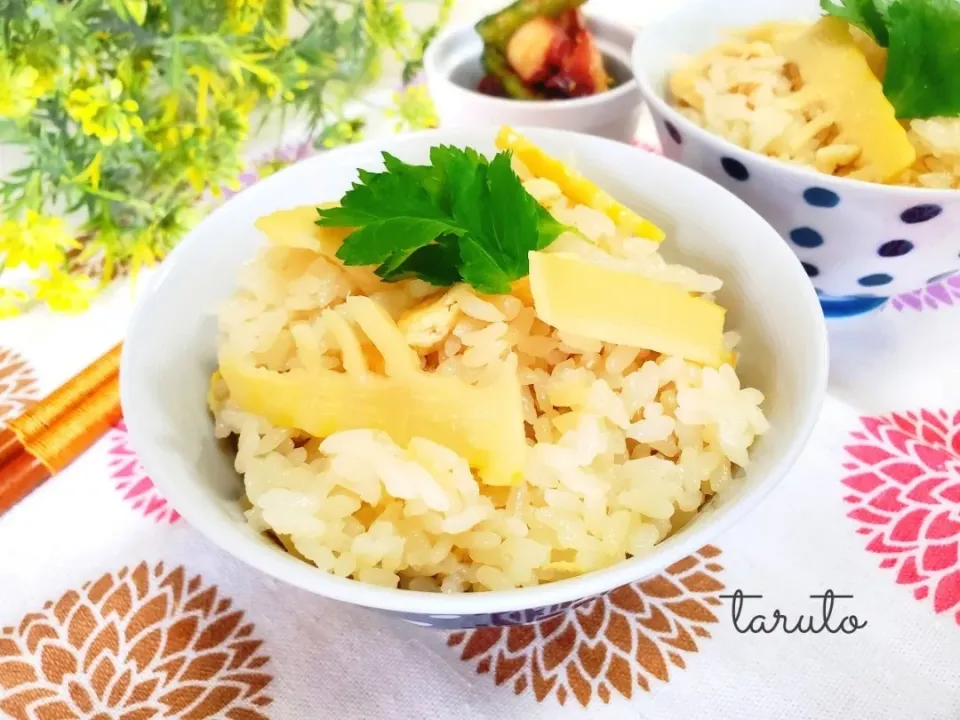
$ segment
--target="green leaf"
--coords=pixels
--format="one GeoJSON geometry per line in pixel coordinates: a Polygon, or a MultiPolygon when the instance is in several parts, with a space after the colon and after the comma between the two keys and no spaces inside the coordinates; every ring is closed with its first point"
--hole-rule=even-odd
{"type": "Polygon", "coordinates": [[[500,153],[490,162],[475,150],[440,145],[430,150],[431,166],[410,165],[387,153],[383,153],[384,172],[359,171],[359,180],[344,196],[339,207],[320,209],[318,225],[326,227],[354,227],[336,254],[347,265],[378,265],[376,273],[389,282],[413,276],[444,287],[462,279],[484,293],[508,293],[512,281],[529,274],[528,254],[547,245],[566,229],[535,201],[512,170],[510,152],[500,153]]]}
{"type": "Polygon", "coordinates": [[[143,25],[147,14],[147,0],[124,0],[124,4],[131,17],[137,25],[143,25]]]}
{"type": "Polygon", "coordinates": [[[886,2],[878,0],[841,0],[837,2],[830,0],[820,0],[821,7],[827,15],[840,18],[868,33],[882,47],[887,47],[889,41],[885,11],[886,2]]]}
{"type": "Polygon", "coordinates": [[[263,17],[269,23],[276,29],[280,31],[285,31],[288,23],[289,9],[289,4],[287,0],[266,0],[264,4],[263,17]]]}
{"type": "Polygon", "coordinates": [[[454,194],[465,184],[477,179],[478,173],[487,166],[487,160],[472,148],[462,149],[451,146],[437,146],[430,149],[430,156],[432,169],[438,185],[438,190],[436,197],[438,204],[448,213],[452,213],[455,199],[454,194]]]}
{"type": "Polygon", "coordinates": [[[441,193],[442,180],[438,175],[436,169],[430,166],[412,165],[405,163],[387,152],[383,152],[384,163],[387,172],[424,189],[435,204],[441,193]]]}
{"type": "Polygon", "coordinates": [[[370,265],[383,263],[396,254],[407,254],[432,242],[442,234],[459,232],[459,228],[442,221],[410,217],[401,217],[369,222],[358,228],[347,237],[337,252],[337,257],[348,265],[370,265]]]}
{"type": "Polygon", "coordinates": [[[575,231],[579,233],[576,229],[567,226],[555,219],[551,213],[544,207],[537,203],[538,215],[538,237],[536,249],[541,250],[549,246],[553,242],[564,232],[575,231]]]}
{"type": "Polygon", "coordinates": [[[960,46],[960,3],[956,0],[896,0],[887,10],[889,21],[889,41],[887,65],[884,81],[884,93],[896,109],[898,118],[916,119],[960,116],[960,64],[957,59],[960,46]]]}
{"type": "Polygon", "coordinates": [[[461,275],[465,281],[483,293],[496,294],[509,293],[511,277],[504,272],[497,260],[484,245],[468,234],[460,239],[460,250],[461,262],[459,270],[461,275]]]}
{"type": "Polygon", "coordinates": [[[529,274],[528,253],[537,249],[540,242],[540,207],[536,200],[524,189],[520,180],[512,170],[510,152],[502,152],[495,156],[488,166],[477,168],[471,182],[458,189],[454,204],[454,216],[467,228],[472,244],[464,257],[462,238],[461,247],[464,262],[476,263],[483,257],[480,267],[488,267],[487,258],[495,264],[500,272],[491,274],[491,281],[502,288],[503,284],[500,273],[509,281],[529,274]]]}
{"type": "Polygon", "coordinates": [[[411,277],[415,277],[439,287],[446,287],[461,281],[458,267],[460,259],[459,240],[455,235],[445,235],[438,238],[437,242],[418,249],[405,256],[398,255],[392,258],[378,268],[375,272],[385,280],[391,282],[411,277]]]}
{"type": "Polygon", "coordinates": [[[324,227],[356,227],[338,250],[337,256],[348,265],[382,264],[395,255],[399,255],[401,259],[413,251],[430,243],[443,233],[459,233],[452,219],[438,207],[429,184],[416,181],[425,179],[423,170],[404,163],[385,153],[383,158],[388,171],[377,173],[359,170],[360,180],[344,196],[339,207],[320,209],[317,225],[324,227]]]}
{"type": "Polygon", "coordinates": [[[821,6],[827,15],[841,18],[869,33],[880,46],[888,48],[885,76],[883,82],[884,93],[895,109],[899,119],[918,119],[960,116],[960,73],[957,69],[957,50],[960,46],[960,0],[950,0],[821,0],[821,6]]]}
{"type": "Polygon", "coordinates": [[[395,169],[379,173],[362,170],[357,171],[361,182],[353,184],[351,189],[342,197],[340,207],[320,210],[320,219],[317,224],[326,227],[348,227],[373,221],[403,218],[414,218],[440,220],[450,220],[449,216],[437,205],[435,198],[423,184],[412,182],[418,175],[415,166],[407,165],[385,153],[385,162],[389,162],[395,169]]]}

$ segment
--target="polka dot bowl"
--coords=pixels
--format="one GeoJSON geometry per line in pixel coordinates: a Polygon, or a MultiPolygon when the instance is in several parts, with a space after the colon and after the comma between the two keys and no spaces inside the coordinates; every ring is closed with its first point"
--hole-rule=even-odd
{"type": "Polygon", "coordinates": [[[652,115],[666,156],[706,176],[733,192],[762,215],[780,234],[795,253],[815,287],[827,317],[856,315],[881,307],[891,296],[916,290],[960,270],[960,192],[873,184],[831,176],[809,169],[788,165],[741,148],[697,126],[670,106],[667,96],[668,77],[684,56],[699,53],[721,41],[726,30],[767,21],[807,19],[812,21],[821,15],[818,0],[741,0],[736,3],[718,3],[713,0],[689,0],[677,11],[642,30],[633,48],[633,68],[652,115]]]}

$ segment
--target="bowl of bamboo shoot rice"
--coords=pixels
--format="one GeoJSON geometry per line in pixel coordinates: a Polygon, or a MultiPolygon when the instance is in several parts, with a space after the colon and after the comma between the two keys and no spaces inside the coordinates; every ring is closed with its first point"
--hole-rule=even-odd
{"type": "Polygon", "coordinates": [[[558,130],[501,128],[432,131],[371,141],[309,158],[245,190],[212,213],[174,251],[140,301],[124,344],[120,390],[131,439],[150,477],[188,523],[224,550],[264,573],[322,596],[383,611],[422,626],[467,627],[531,622],[658,571],[686,557],[749,512],[787,473],[809,437],[824,395],[828,365],[825,327],[815,294],[793,256],[762,217],[720,186],[669,160],[605,139],[558,130]]]}
{"type": "Polygon", "coordinates": [[[730,4],[695,0],[640,32],[633,53],[633,69],[654,117],[665,155],[711,178],[739,196],[771,223],[798,257],[817,292],[826,316],[851,316],[879,308],[890,296],[915,290],[960,270],[960,88],[954,89],[956,39],[923,38],[911,33],[913,13],[948,13],[939,25],[956,28],[960,22],[960,5],[923,0],[866,3],[878,7],[875,14],[858,15],[851,11],[864,3],[791,0],[775,3],[751,0],[730,4]],[[888,51],[891,37],[897,36],[900,44],[888,51]]]}

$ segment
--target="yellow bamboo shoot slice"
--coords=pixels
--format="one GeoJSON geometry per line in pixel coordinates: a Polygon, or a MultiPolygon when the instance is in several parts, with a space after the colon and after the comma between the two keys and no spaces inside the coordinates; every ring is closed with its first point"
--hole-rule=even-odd
{"type": "Polygon", "coordinates": [[[788,61],[795,64],[804,83],[804,88],[814,93],[823,104],[826,111],[834,115],[838,133],[835,143],[856,145],[862,149],[850,177],[872,182],[886,182],[915,163],[916,151],[907,138],[907,132],[898,121],[893,107],[884,95],[881,82],[874,73],[863,51],[851,33],[848,24],[839,18],[824,17],[802,34],[776,42],[776,50],[788,61]]]}
{"type": "Polygon", "coordinates": [[[338,203],[323,203],[319,205],[302,206],[275,212],[260,218],[255,222],[255,227],[266,235],[272,244],[284,247],[299,248],[312,251],[324,257],[339,267],[364,294],[372,294],[382,287],[383,283],[371,266],[346,266],[335,256],[346,236],[352,232],[352,228],[330,228],[317,226],[315,222],[319,219],[318,208],[333,207],[338,203]]]}
{"type": "Polygon", "coordinates": [[[576,203],[586,205],[607,215],[617,226],[625,228],[633,235],[659,242],[665,237],[663,231],[651,222],[618,202],[607,193],[560,161],[546,153],[526,138],[507,126],[503,126],[497,135],[496,146],[502,150],[510,150],[535,176],[549,180],[556,184],[567,197],[576,203]]]}
{"type": "MultiPolygon", "coordinates": [[[[517,376],[517,357],[511,354],[489,381],[473,387],[454,376],[421,371],[418,356],[407,344],[392,318],[369,297],[350,297],[345,302],[345,311],[384,357],[384,375],[370,372],[361,359],[353,359],[347,372],[324,369],[297,369],[281,373],[254,366],[250,361],[224,350],[219,359],[219,371],[230,392],[231,401],[244,411],[260,415],[276,426],[300,429],[316,437],[326,437],[341,430],[372,429],[386,431],[397,444],[405,448],[413,437],[425,437],[462,455],[477,472],[482,482],[489,485],[510,485],[520,480],[528,451],[524,431],[521,389],[517,376]]],[[[335,310],[328,311],[339,318],[331,322],[340,343],[352,346],[343,333],[356,333],[352,325],[335,310]]]]}
{"type": "Polygon", "coordinates": [[[725,348],[723,334],[725,310],[713,302],[692,295],[676,285],[660,282],[635,273],[595,265],[570,254],[530,252],[530,284],[537,316],[546,323],[562,331],[605,342],[625,345],[677,356],[706,365],[717,366],[729,361],[730,356],[725,348]]]}

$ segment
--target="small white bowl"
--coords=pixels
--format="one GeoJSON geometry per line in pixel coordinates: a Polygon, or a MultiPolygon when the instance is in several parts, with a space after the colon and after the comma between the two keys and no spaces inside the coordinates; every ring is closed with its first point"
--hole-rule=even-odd
{"type": "Polygon", "coordinates": [[[381,150],[410,163],[426,163],[430,148],[444,143],[494,154],[496,128],[431,131],[376,140],[317,155],[280,172],[235,196],[202,221],[164,262],[135,310],[124,345],[120,376],[122,404],[133,446],[158,488],[195,529],[233,555],[262,572],[319,595],[388,612],[421,626],[464,627],[532,622],[624,584],[653,575],[703,546],[750,511],[785,475],[801,451],[816,420],[825,393],[828,354],[825,325],[814,292],[793,255],[763,219],[729,192],[685,167],[639,149],[597,137],[554,130],[517,128],[552,154],[572,155],[579,169],[613,195],[659,224],[666,232],[663,255],[725,280],[717,300],[728,309],[728,327],[742,333],[740,373],[743,382],[763,391],[771,430],[753,445],[749,469],[714,498],[692,522],[645,555],[579,577],[525,589],[445,595],[379,587],[333,576],[291,556],[247,525],[241,508],[242,482],[233,467],[233,453],[215,439],[206,400],[209,379],[217,364],[217,308],[235,292],[239,270],[265,241],[253,224],[259,217],[278,210],[340,198],[357,178],[357,169],[382,170],[381,150]]]}
{"type": "Polygon", "coordinates": [[[767,21],[815,21],[821,14],[818,0],[739,0],[735,3],[721,3],[714,0],[691,0],[676,11],[640,31],[633,50],[633,70],[654,120],[665,154],[728,188],[755,209],[776,229],[801,260],[819,296],[827,317],[853,316],[880,307],[890,296],[918,289],[960,269],[960,190],[939,190],[876,184],[831,176],[806,168],[793,166],[744,149],[694,124],[668,102],[668,79],[683,55],[695,55],[722,41],[726,31],[767,21]]]}
{"type": "Polygon", "coordinates": [[[609,91],[586,97],[562,100],[526,101],[488,96],[475,90],[484,73],[480,61],[483,44],[472,23],[453,26],[440,33],[428,47],[424,57],[424,69],[430,94],[436,107],[441,127],[481,127],[504,124],[546,127],[575,131],[627,142],[634,140],[639,120],[641,97],[630,67],[630,52],[635,36],[633,30],[605,19],[587,16],[587,24],[608,64],[608,68],[621,84],[609,91]]]}

